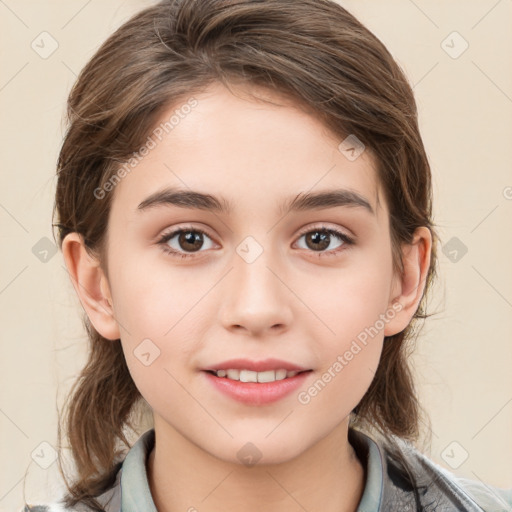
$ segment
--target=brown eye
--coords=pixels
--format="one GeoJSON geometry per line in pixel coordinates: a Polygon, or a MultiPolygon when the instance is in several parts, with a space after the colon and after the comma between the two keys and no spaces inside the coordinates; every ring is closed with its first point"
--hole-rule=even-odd
{"type": "Polygon", "coordinates": [[[203,230],[196,228],[182,228],[173,231],[167,234],[164,234],[158,243],[162,246],[165,251],[172,255],[184,258],[186,257],[193,256],[193,253],[200,252],[206,245],[206,249],[212,248],[213,244],[210,237],[203,230]]]}
{"type": "Polygon", "coordinates": [[[331,234],[326,232],[316,230],[318,231],[313,231],[305,235],[306,244],[310,249],[317,250],[324,250],[328,248],[331,242],[331,234]]]}
{"type": "Polygon", "coordinates": [[[203,235],[197,232],[191,231],[183,231],[179,233],[177,240],[178,245],[185,250],[194,252],[200,249],[203,243],[203,235]]]}
{"type": "Polygon", "coordinates": [[[317,228],[304,232],[299,239],[304,238],[306,245],[299,248],[309,249],[314,252],[317,252],[319,256],[326,254],[335,254],[342,250],[344,246],[352,245],[354,243],[352,239],[343,233],[333,229],[325,228],[317,228]],[[338,243],[332,241],[338,239],[338,243]]]}

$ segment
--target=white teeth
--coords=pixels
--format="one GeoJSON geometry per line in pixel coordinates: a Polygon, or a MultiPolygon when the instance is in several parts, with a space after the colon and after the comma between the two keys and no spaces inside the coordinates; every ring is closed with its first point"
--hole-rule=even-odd
{"type": "Polygon", "coordinates": [[[271,370],[270,371],[258,372],[257,375],[257,381],[260,382],[272,382],[276,380],[276,372],[271,370]]]}
{"type": "Polygon", "coordinates": [[[257,378],[258,374],[257,372],[246,370],[241,370],[240,373],[239,380],[242,382],[257,382],[258,380],[257,378]]]}
{"type": "Polygon", "coordinates": [[[234,369],[230,369],[226,370],[227,374],[227,378],[234,380],[240,380],[240,370],[234,369]]]}
{"type": "Polygon", "coordinates": [[[287,372],[285,369],[278,369],[280,370],[276,370],[275,373],[276,380],[281,380],[285,378],[286,378],[287,372]]]}
{"type": "Polygon", "coordinates": [[[284,369],[273,370],[258,372],[247,370],[230,369],[226,370],[219,370],[215,372],[218,377],[226,377],[229,379],[244,382],[258,382],[260,383],[273,382],[277,380],[281,380],[292,377],[298,374],[298,371],[288,371],[284,369]]]}

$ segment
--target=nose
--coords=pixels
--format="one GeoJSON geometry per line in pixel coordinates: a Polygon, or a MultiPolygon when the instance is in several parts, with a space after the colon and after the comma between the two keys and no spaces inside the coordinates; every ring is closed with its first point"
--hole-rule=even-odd
{"type": "Polygon", "coordinates": [[[255,261],[249,262],[245,260],[237,254],[234,255],[233,262],[234,267],[227,277],[225,286],[222,291],[223,297],[219,314],[222,323],[225,329],[233,331],[243,331],[254,336],[263,336],[284,331],[291,325],[292,315],[291,302],[293,298],[293,294],[290,290],[281,265],[277,265],[276,261],[271,258],[270,251],[264,250],[255,261]]]}

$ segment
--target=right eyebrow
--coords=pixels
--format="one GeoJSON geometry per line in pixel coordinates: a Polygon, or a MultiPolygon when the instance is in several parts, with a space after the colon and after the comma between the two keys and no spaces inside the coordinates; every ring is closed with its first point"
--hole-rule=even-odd
{"type": "Polygon", "coordinates": [[[220,213],[231,213],[232,207],[226,199],[222,198],[216,198],[215,196],[195,191],[181,189],[177,188],[167,187],[152,194],[144,200],[138,206],[138,210],[145,210],[159,206],[170,205],[176,206],[184,208],[197,209],[212,211],[220,213]]]}

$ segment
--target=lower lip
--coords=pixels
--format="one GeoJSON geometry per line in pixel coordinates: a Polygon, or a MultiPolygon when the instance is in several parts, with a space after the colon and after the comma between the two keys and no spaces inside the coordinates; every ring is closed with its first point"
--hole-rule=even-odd
{"type": "Polygon", "coordinates": [[[220,391],[234,399],[245,404],[254,405],[263,405],[278,401],[299,388],[311,371],[302,372],[292,377],[272,382],[265,383],[245,382],[232,380],[225,377],[218,377],[208,372],[203,371],[209,381],[220,391]]]}

